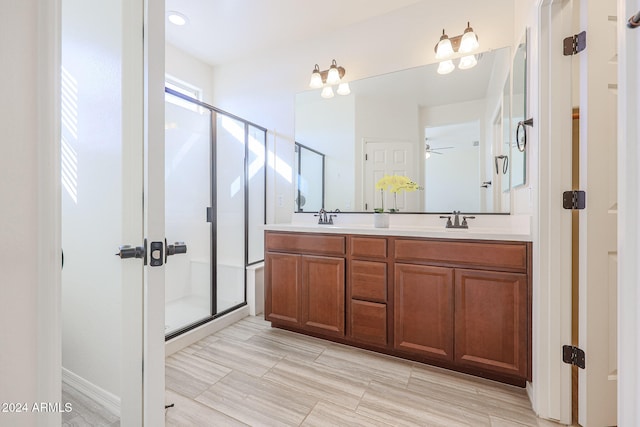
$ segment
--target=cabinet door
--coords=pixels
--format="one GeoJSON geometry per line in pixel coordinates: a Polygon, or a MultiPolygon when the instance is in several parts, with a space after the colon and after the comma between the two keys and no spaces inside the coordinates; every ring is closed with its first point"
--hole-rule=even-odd
{"type": "Polygon", "coordinates": [[[394,345],[396,349],[432,358],[451,361],[453,357],[453,340],[454,328],[453,323],[454,317],[453,270],[449,268],[403,264],[395,263],[394,303],[394,345]]]}
{"type": "Polygon", "coordinates": [[[265,286],[265,316],[266,320],[288,325],[293,326],[300,326],[301,313],[300,300],[300,282],[301,276],[300,259],[300,255],[280,253],[271,253],[267,252],[265,256],[266,270],[267,274],[265,286]]]}
{"type": "Polygon", "coordinates": [[[343,337],[345,329],[345,258],[302,256],[302,325],[305,329],[331,336],[343,337]]]}
{"type": "Polygon", "coordinates": [[[455,270],[455,352],[456,362],[462,366],[476,367],[495,372],[526,378],[527,374],[528,337],[528,299],[527,278],[526,274],[468,270],[455,270]]]}

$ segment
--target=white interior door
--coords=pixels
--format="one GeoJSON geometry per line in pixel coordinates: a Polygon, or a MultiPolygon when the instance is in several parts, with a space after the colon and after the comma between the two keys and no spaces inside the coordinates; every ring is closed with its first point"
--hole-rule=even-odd
{"type": "Polygon", "coordinates": [[[419,184],[416,158],[417,144],[406,142],[392,142],[364,141],[364,148],[365,154],[363,172],[364,170],[363,191],[364,211],[372,211],[376,208],[384,207],[385,211],[395,207],[401,211],[415,212],[420,210],[420,194],[416,192],[404,192],[397,193],[397,199],[388,191],[384,191],[384,200],[382,200],[380,191],[375,189],[375,184],[385,175],[397,175],[406,176],[419,184]]]}
{"type": "Polygon", "coordinates": [[[164,19],[164,3],[156,1],[99,1],[62,0],[61,144],[62,216],[62,245],[64,253],[64,267],[62,273],[62,319],[63,389],[71,395],[92,400],[105,420],[87,420],[79,405],[69,415],[74,422],[118,423],[124,426],[163,425],[164,361],[164,270],[157,273],[144,266],[142,259],[121,259],[113,255],[124,245],[144,247],[145,235],[152,241],[164,241],[164,174],[163,153],[164,19]],[[150,33],[162,49],[150,43],[150,33]],[[160,203],[163,209],[152,209],[160,203]]]}
{"type": "Polygon", "coordinates": [[[580,188],[586,191],[586,209],[579,212],[579,347],[586,352],[586,368],[579,370],[578,389],[579,423],[583,426],[616,426],[617,384],[617,213],[617,103],[616,0],[580,1],[580,3],[580,28],[587,31],[587,48],[579,54],[580,102],[580,188]]]}

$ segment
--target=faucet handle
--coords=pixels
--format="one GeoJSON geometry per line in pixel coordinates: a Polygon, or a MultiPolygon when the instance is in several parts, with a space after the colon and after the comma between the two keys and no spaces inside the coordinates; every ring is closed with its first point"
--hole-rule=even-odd
{"type": "Polygon", "coordinates": [[[447,219],[446,228],[451,228],[453,225],[451,220],[451,216],[449,215],[441,215],[440,218],[445,219],[445,218],[447,219]]]}
{"type": "Polygon", "coordinates": [[[468,226],[467,221],[467,219],[474,219],[477,217],[473,216],[463,216],[462,226],[468,226]]]}

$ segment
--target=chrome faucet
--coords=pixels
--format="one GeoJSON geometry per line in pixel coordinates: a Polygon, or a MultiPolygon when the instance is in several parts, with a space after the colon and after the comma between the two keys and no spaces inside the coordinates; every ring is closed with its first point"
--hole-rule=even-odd
{"type": "MultiPolygon", "coordinates": [[[[321,208],[318,212],[318,213],[313,215],[319,217],[318,224],[321,225],[333,225],[333,218],[337,216],[338,215],[332,214],[327,215],[328,212],[323,208],[321,208]]],[[[338,212],[338,210],[335,211],[338,212]]]]}
{"type": "Polygon", "coordinates": [[[475,216],[464,216],[461,223],[459,216],[461,213],[461,211],[453,211],[452,215],[454,216],[454,222],[451,221],[451,215],[440,216],[440,218],[446,218],[447,222],[445,228],[464,229],[468,229],[468,224],[467,219],[475,219],[475,216]]]}

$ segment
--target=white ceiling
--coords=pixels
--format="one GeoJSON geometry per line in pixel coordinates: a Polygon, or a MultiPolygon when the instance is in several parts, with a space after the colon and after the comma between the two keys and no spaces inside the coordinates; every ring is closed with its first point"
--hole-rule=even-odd
{"type": "Polygon", "coordinates": [[[235,61],[283,44],[307,40],[332,30],[348,26],[425,0],[323,0],[319,1],[303,0],[165,0],[165,11],[177,11],[187,16],[189,23],[181,28],[166,21],[166,40],[171,44],[203,61],[212,65],[218,65],[235,61]]]}

